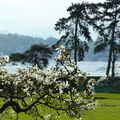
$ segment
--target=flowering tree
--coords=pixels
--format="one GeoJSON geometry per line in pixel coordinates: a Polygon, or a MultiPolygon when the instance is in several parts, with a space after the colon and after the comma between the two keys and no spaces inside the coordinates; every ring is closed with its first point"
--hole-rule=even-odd
{"type": "MultiPolygon", "coordinates": [[[[11,112],[12,110],[11,118],[13,113],[17,116],[16,117],[11,119],[18,119],[17,115],[23,112],[32,116],[35,120],[39,118],[39,119],[48,120],[55,120],[60,118],[61,112],[71,117],[75,117],[76,119],[80,119],[82,111],[87,110],[93,108],[95,104],[94,95],[94,80],[92,79],[88,81],[86,78],[86,74],[77,69],[77,72],[74,72],[76,67],[77,67],[74,62],[70,59],[70,56],[66,54],[64,47],[60,47],[56,48],[56,49],[59,53],[57,57],[55,57],[55,61],[60,63],[61,65],[62,66],[52,68],[49,70],[44,70],[44,71],[36,67],[29,68],[23,69],[18,69],[17,73],[11,74],[6,70],[2,68],[1,70],[0,68],[0,113],[2,113],[0,116],[2,120],[2,118],[7,113],[11,112]],[[43,114],[43,108],[45,112],[47,110],[46,114],[43,114]],[[48,112],[49,110],[50,108],[50,112],[48,112]]],[[[8,57],[1,57],[0,60],[1,65],[5,64],[8,60],[8,57]]]]}

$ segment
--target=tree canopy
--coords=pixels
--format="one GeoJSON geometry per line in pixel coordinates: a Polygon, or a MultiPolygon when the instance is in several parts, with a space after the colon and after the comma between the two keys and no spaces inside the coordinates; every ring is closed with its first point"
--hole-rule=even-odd
{"type": "Polygon", "coordinates": [[[47,45],[39,44],[35,44],[33,45],[27,50],[23,53],[19,53],[11,54],[10,56],[10,60],[12,61],[16,61],[24,63],[26,63],[26,62],[30,63],[34,66],[36,66],[36,65],[40,68],[46,67],[46,66],[48,63],[48,58],[50,58],[52,54],[52,52],[51,47],[50,49],[47,45]]]}
{"type": "Polygon", "coordinates": [[[94,5],[93,4],[93,9],[97,9],[96,10],[98,14],[95,13],[93,18],[91,18],[94,22],[94,26],[97,30],[99,32],[99,36],[97,42],[96,41],[95,53],[98,52],[104,51],[106,48],[109,49],[108,62],[107,70],[106,71],[106,75],[109,76],[110,74],[110,70],[112,67],[112,71],[111,75],[114,77],[115,73],[114,69],[115,67],[115,62],[118,56],[120,51],[119,52],[120,40],[119,42],[120,36],[120,28],[119,30],[120,22],[120,0],[106,0],[105,2],[100,4],[94,5]],[[94,7],[95,6],[97,7],[94,7]]]}
{"type": "Polygon", "coordinates": [[[87,41],[91,41],[91,38],[89,30],[89,21],[87,21],[87,17],[86,6],[87,3],[80,3],[76,4],[72,4],[69,8],[68,6],[67,12],[69,13],[69,16],[65,18],[66,17],[64,17],[60,19],[59,20],[55,25],[55,30],[59,31],[62,35],[61,39],[60,39],[59,43],[64,44],[66,46],[66,50],[70,52],[70,51],[74,50],[74,58],[75,62],[83,60],[84,56],[84,51],[88,51],[88,46],[86,40],[85,42],[85,38],[87,41]]]}

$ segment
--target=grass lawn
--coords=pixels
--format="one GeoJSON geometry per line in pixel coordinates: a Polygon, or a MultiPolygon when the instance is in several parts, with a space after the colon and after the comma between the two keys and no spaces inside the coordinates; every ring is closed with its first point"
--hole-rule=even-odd
{"type": "Polygon", "coordinates": [[[98,98],[102,98],[97,100],[98,104],[96,108],[96,109],[89,111],[85,112],[83,116],[83,119],[81,120],[120,120],[120,94],[112,94],[102,93],[98,93],[97,96],[98,98]],[[101,99],[104,98],[106,99],[101,99]]]}
{"type": "MultiPolygon", "coordinates": [[[[104,93],[97,93],[96,95],[98,99],[97,98],[97,103],[98,103],[97,107],[93,110],[86,111],[83,115],[82,120],[120,120],[120,94],[116,94],[104,93]]],[[[33,120],[32,117],[26,115],[22,113],[20,114],[19,115],[19,120],[33,120]]],[[[76,120],[74,119],[70,119],[69,117],[62,115],[60,119],[58,120],[76,120]]],[[[2,120],[10,120],[6,118],[4,119],[2,120]]]]}

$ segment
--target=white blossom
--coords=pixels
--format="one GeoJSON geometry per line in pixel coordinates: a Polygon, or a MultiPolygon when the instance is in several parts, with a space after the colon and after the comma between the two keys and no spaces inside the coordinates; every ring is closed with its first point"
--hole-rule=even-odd
{"type": "MultiPolygon", "coordinates": [[[[13,96],[16,95],[19,97],[27,96],[27,98],[31,98],[32,101],[36,101],[36,97],[39,97],[39,95],[47,94],[42,100],[43,103],[47,101],[47,100],[48,99],[54,101],[54,103],[55,107],[62,108],[67,108],[71,106],[75,108],[69,110],[69,115],[74,116],[78,116],[75,114],[79,114],[86,109],[91,109],[95,106],[95,102],[93,98],[94,96],[94,86],[96,82],[94,79],[90,79],[86,85],[84,89],[84,91],[80,90],[80,86],[83,85],[83,82],[86,82],[87,74],[78,69],[76,73],[74,71],[77,66],[74,61],[70,59],[70,55],[67,55],[64,46],[56,48],[59,54],[55,59],[55,60],[61,64],[61,66],[57,68],[55,67],[48,70],[42,70],[37,67],[37,66],[29,68],[23,69],[18,69],[16,73],[12,74],[10,74],[4,69],[0,69],[0,85],[4,87],[0,88],[0,92],[1,96],[4,92],[7,97],[12,93],[13,96]],[[80,112],[75,113],[73,109],[77,109],[75,110],[80,112]]],[[[9,62],[9,58],[6,56],[0,58],[0,64],[3,65],[3,63],[9,62]]],[[[45,119],[47,120],[52,117],[52,114],[50,114],[45,116],[45,119]]],[[[50,100],[49,102],[48,100],[49,104],[53,105],[50,100]]],[[[21,106],[24,107],[24,106],[25,105],[21,106]]],[[[79,120],[81,119],[80,117],[79,120]]]]}

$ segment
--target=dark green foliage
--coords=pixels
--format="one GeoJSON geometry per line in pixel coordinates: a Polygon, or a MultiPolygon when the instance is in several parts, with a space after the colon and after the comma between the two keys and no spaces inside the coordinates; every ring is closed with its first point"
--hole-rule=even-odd
{"type": "Polygon", "coordinates": [[[98,39],[95,44],[96,45],[94,49],[94,53],[96,53],[101,52],[106,50],[106,49],[109,45],[109,41],[107,37],[108,36],[103,35],[105,36],[99,36],[98,39]]]}
{"type": "Polygon", "coordinates": [[[50,58],[52,54],[52,50],[46,45],[40,44],[35,44],[31,46],[30,49],[26,50],[24,53],[20,53],[12,54],[10,56],[10,60],[16,62],[16,61],[20,62],[21,61],[23,63],[27,62],[32,64],[34,66],[36,65],[40,68],[46,67],[46,66],[48,63],[48,58],[50,58]]]}
{"type": "Polygon", "coordinates": [[[10,55],[10,60],[16,62],[20,62],[20,61],[24,62],[25,56],[26,58],[25,54],[21,53],[15,53],[10,55]]]}
{"type": "Polygon", "coordinates": [[[88,3],[81,3],[75,4],[71,3],[73,4],[69,7],[68,7],[67,11],[69,14],[69,16],[65,18],[66,17],[64,17],[60,19],[59,20],[55,25],[55,30],[59,31],[62,35],[60,39],[57,44],[64,44],[66,48],[67,51],[72,53],[73,50],[74,52],[74,59],[76,63],[77,61],[78,60],[83,60],[84,56],[84,52],[87,51],[88,51],[88,46],[86,41],[84,40],[91,41],[91,38],[89,30],[89,22],[87,15],[88,17],[86,10],[86,5],[87,7],[88,3]]]}
{"type": "Polygon", "coordinates": [[[119,36],[120,30],[119,28],[120,24],[120,0],[106,0],[106,2],[99,4],[93,4],[93,9],[91,13],[92,13],[91,22],[93,26],[98,32],[99,34],[98,41],[96,42],[95,53],[103,51],[107,48],[108,49],[109,47],[108,64],[106,72],[107,77],[108,76],[110,75],[110,70],[112,66],[112,72],[111,74],[114,78],[115,74],[115,70],[114,72],[115,67],[115,63],[117,59],[117,57],[119,53],[119,49],[120,44],[119,39],[120,41],[120,34],[119,36]],[[97,11],[97,15],[96,13],[93,13],[93,11],[97,11]]]}

